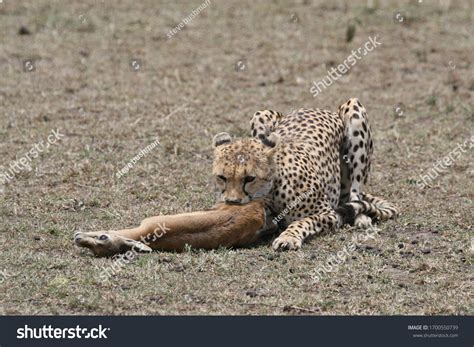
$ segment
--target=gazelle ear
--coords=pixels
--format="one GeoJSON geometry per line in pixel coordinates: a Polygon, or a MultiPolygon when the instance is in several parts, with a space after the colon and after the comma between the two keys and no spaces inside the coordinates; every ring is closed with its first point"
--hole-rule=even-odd
{"type": "Polygon", "coordinates": [[[124,239],[124,243],[129,250],[131,250],[130,249],[135,251],[138,253],[148,253],[152,252],[152,249],[150,247],[143,243],[139,241],[137,241],[130,239],[124,239]]]}
{"type": "Polygon", "coordinates": [[[232,141],[231,136],[227,133],[225,131],[214,136],[213,141],[213,146],[214,148],[227,143],[231,143],[232,141]]]}

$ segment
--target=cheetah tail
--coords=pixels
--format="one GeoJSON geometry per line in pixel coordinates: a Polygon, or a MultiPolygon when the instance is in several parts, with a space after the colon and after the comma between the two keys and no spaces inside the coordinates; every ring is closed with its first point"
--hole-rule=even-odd
{"type": "Polygon", "coordinates": [[[393,204],[381,198],[372,195],[367,193],[361,193],[360,195],[363,201],[367,202],[375,206],[375,207],[378,212],[376,212],[376,219],[383,221],[397,217],[399,213],[397,207],[393,204]]]}
{"type": "Polygon", "coordinates": [[[396,207],[392,204],[380,198],[375,197],[368,194],[361,194],[362,200],[360,201],[354,201],[346,203],[336,209],[336,213],[340,216],[340,224],[349,224],[353,225],[356,217],[360,214],[366,215],[374,220],[384,221],[396,217],[398,214],[396,207]]]}

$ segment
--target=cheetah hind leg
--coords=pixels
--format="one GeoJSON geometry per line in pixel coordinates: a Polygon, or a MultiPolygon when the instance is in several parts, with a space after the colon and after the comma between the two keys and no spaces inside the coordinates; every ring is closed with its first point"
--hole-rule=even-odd
{"type": "Polygon", "coordinates": [[[367,229],[371,227],[372,225],[372,219],[368,216],[364,214],[360,214],[355,218],[354,225],[357,228],[363,229],[367,229]]]}
{"type": "MultiPolygon", "coordinates": [[[[344,203],[361,200],[361,195],[363,187],[367,182],[370,169],[371,158],[373,151],[373,143],[370,126],[365,108],[357,98],[352,98],[340,106],[338,112],[344,124],[344,138],[342,144],[340,159],[341,167],[341,184],[340,205],[344,203]]],[[[372,225],[372,220],[369,215],[361,214],[355,217],[354,226],[365,229],[372,225]]]]}
{"type": "Polygon", "coordinates": [[[341,167],[342,171],[341,178],[341,194],[340,199],[341,203],[349,201],[357,201],[361,200],[360,195],[364,186],[367,182],[370,169],[371,159],[373,151],[373,143],[370,126],[365,108],[356,98],[352,98],[339,107],[339,115],[342,119],[344,124],[344,137],[341,150],[341,167]]]}

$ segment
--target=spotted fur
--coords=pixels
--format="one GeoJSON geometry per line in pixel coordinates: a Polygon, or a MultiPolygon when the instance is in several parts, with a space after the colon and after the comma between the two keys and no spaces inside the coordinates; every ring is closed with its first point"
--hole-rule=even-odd
{"type": "Polygon", "coordinates": [[[337,113],[318,109],[298,109],[286,115],[272,110],[256,111],[251,121],[251,133],[253,138],[232,141],[229,135],[223,134],[216,135],[223,141],[214,141],[215,153],[213,172],[221,189],[222,199],[230,203],[244,203],[258,196],[266,196],[269,209],[281,215],[284,210],[283,223],[286,227],[273,243],[274,250],[299,249],[306,238],[312,235],[337,228],[346,223],[367,227],[374,220],[384,220],[394,217],[397,213],[394,206],[382,199],[361,192],[367,181],[370,169],[373,146],[371,131],[365,108],[354,98],[340,106],[337,113]]]}

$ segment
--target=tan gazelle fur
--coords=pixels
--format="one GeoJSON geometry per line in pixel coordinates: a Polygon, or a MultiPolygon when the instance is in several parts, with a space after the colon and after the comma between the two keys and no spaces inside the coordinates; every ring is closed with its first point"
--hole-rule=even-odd
{"type": "Polygon", "coordinates": [[[258,239],[261,233],[257,232],[265,225],[265,204],[261,198],[244,205],[218,204],[212,210],[172,215],[166,215],[147,218],[136,228],[112,231],[83,232],[75,233],[75,243],[79,246],[88,248],[97,256],[111,256],[118,253],[123,253],[130,250],[138,252],[149,252],[153,250],[182,251],[188,243],[192,248],[211,249],[222,247],[240,247],[249,245],[258,239]]]}

